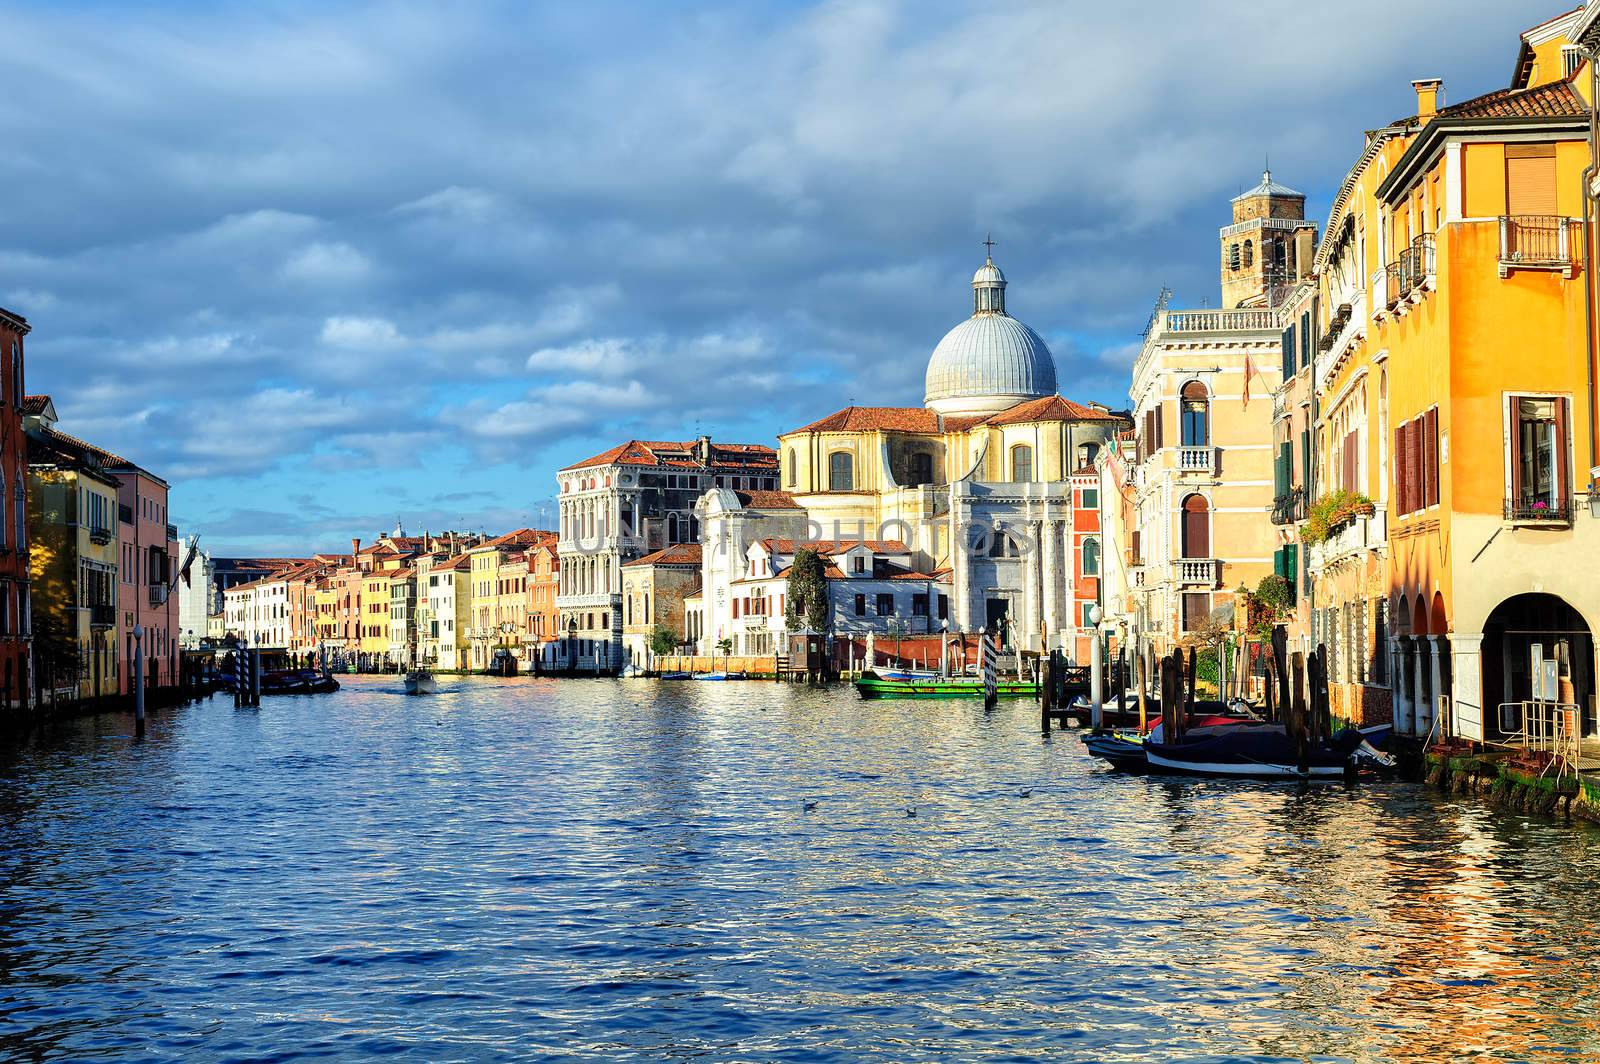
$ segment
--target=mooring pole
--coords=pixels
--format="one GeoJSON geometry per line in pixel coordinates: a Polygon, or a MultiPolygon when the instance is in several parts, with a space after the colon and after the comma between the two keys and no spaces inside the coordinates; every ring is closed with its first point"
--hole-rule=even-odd
{"type": "Polygon", "coordinates": [[[146,727],[144,677],[144,652],[142,641],[144,631],[141,625],[135,625],[133,632],[135,650],[133,668],[135,723],[135,733],[137,738],[144,738],[146,727]]]}
{"type": "Polygon", "coordinates": [[[1100,734],[1103,730],[1103,649],[1100,625],[1102,615],[1099,605],[1090,607],[1089,618],[1091,625],[1091,729],[1096,734],[1100,734]]]}

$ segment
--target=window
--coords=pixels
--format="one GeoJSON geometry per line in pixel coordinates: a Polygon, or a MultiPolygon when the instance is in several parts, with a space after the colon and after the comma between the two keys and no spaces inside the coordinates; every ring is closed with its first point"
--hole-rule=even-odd
{"type": "Polygon", "coordinates": [[[1011,482],[1024,483],[1032,481],[1033,455],[1032,447],[1025,445],[1016,445],[1011,450],[1011,482]]]}
{"type": "Polygon", "coordinates": [[[1092,510],[1098,510],[1098,488],[1087,488],[1082,491],[1081,508],[1092,510]]]}
{"type": "Polygon", "coordinates": [[[792,487],[796,486],[796,457],[794,451],[791,449],[786,452],[785,467],[786,465],[786,481],[788,486],[792,487]]]}
{"type": "Polygon", "coordinates": [[[1094,603],[1085,602],[1080,605],[1081,618],[1079,627],[1093,629],[1095,626],[1091,616],[1091,611],[1096,607],[1094,603]]]}
{"type": "Polygon", "coordinates": [[[867,559],[864,554],[856,554],[851,561],[851,572],[858,575],[866,573],[866,563],[867,559]]]}
{"type": "Polygon", "coordinates": [[[1180,426],[1182,447],[1204,447],[1209,443],[1208,424],[1208,391],[1200,381],[1190,381],[1182,387],[1180,409],[1180,426]]]}
{"type": "Polygon", "coordinates": [[[866,616],[866,596],[862,593],[857,593],[854,597],[854,612],[856,616],[866,616]]]}
{"type": "Polygon", "coordinates": [[[938,619],[943,620],[948,620],[948,596],[941,593],[938,597],[938,619]]]}
{"type": "Polygon", "coordinates": [[[13,339],[11,350],[12,374],[12,402],[20,407],[24,392],[22,355],[19,343],[13,339]]]}
{"type": "Polygon", "coordinates": [[[1082,548],[1082,575],[1087,576],[1100,576],[1100,546],[1097,539],[1089,538],[1084,541],[1082,548]]]}
{"type": "Polygon", "coordinates": [[[1292,324],[1283,332],[1282,363],[1282,379],[1286,382],[1296,373],[1296,327],[1292,324]]]}
{"type": "Polygon", "coordinates": [[[894,597],[892,593],[879,593],[876,597],[876,611],[878,616],[891,616],[895,613],[894,597]]]}
{"type": "Polygon", "coordinates": [[[854,491],[853,478],[853,456],[847,451],[836,451],[829,455],[829,491],[854,491]]]}
{"type": "Polygon", "coordinates": [[[1555,397],[1512,397],[1510,409],[1511,419],[1510,489],[1508,493],[1507,517],[1522,519],[1564,516],[1568,500],[1566,480],[1567,420],[1567,399],[1555,397]]]}
{"type": "Polygon", "coordinates": [[[1078,445],[1079,469],[1092,468],[1099,452],[1099,446],[1094,443],[1086,443],[1078,445]]]}
{"type": "Polygon", "coordinates": [[[1206,499],[1202,495],[1194,494],[1187,497],[1183,502],[1181,538],[1182,557],[1194,559],[1210,557],[1209,534],[1209,507],[1206,499]]]}
{"type": "Polygon", "coordinates": [[[1556,160],[1554,144],[1508,144],[1505,149],[1507,214],[1512,217],[1540,216],[1549,217],[1558,215],[1556,195],[1556,160]]]}
{"type": "Polygon", "coordinates": [[[1253,240],[1246,240],[1243,246],[1243,264],[1245,268],[1249,268],[1253,266],[1254,258],[1253,240]]]}
{"type": "Polygon", "coordinates": [[[1396,513],[1402,515],[1420,511],[1439,502],[1439,480],[1437,408],[1431,408],[1423,414],[1400,425],[1394,430],[1395,450],[1394,468],[1396,513]]]}
{"type": "Polygon", "coordinates": [[[1233,271],[1237,271],[1240,267],[1241,260],[1240,247],[1237,243],[1230,246],[1228,257],[1228,268],[1233,271]]]}
{"type": "Polygon", "coordinates": [[[915,617],[921,617],[926,618],[929,614],[929,596],[926,594],[914,594],[912,597],[912,615],[915,617]]]}
{"type": "Polygon", "coordinates": [[[1210,616],[1210,593],[1184,593],[1183,598],[1182,622],[1185,633],[1195,631],[1210,616]]]}
{"type": "Polygon", "coordinates": [[[926,452],[916,452],[910,456],[908,486],[919,486],[933,483],[933,456],[926,452]]]}

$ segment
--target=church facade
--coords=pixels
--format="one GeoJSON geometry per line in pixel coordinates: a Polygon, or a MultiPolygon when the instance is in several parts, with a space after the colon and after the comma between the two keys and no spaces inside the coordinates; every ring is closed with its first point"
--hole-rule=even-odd
{"type": "Polygon", "coordinates": [[[1089,654],[1089,608],[1099,603],[1101,562],[1099,479],[1094,465],[1104,445],[1132,423],[1126,415],[1059,396],[1054,358],[1040,335],[1006,311],[1006,278],[990,258],[972,278],[973,314],[944,335],[928,361],[922,407],[849,407],[779,436],[780,487],[807,511],[816,538],[832,541],[854,539],[903,542],[917,571],[949,578],[949,631],[998,631],[1008,646],[1035,651],[1060,647],[1081,661],[1089,654]]]}

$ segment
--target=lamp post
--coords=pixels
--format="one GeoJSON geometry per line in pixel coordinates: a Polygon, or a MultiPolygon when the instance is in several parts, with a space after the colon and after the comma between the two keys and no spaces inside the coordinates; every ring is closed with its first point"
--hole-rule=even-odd
{"type": "Polygon", "coordinates": [[[949,625],[948,620],[944,620],[940,622],[941,634],[941,651],[940,674],[941,678],[948,678],[949,673],[948,666],[948,635],[949,625]]]}
{"type": "Polygon", "coordinates": [[[145,734],[144,652],[142,641],[144,633],[142,625],[136,624],[132,632],[135,646],[133,667],[135,722],[136,738],[143,738],[145,734]]]}

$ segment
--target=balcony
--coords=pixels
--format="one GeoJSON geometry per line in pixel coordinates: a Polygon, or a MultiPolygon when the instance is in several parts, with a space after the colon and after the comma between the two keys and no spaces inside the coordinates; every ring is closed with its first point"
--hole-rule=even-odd
{"type": "Polygon", "coordinates": [[[1500,246],[1499,261],[1499,276],[1506,279],[1514,269],[1534,269],[1559,270],[1565,278],[1571,278],[1574,273],[1573,241],[1571,235],[1573,220],[1560,216],[1519,215],[1501,217],[1499,221],[1500,246]]]}
{"type": "Polygon", "coordinates": [[[1569,527],[1573,520],[1573,506],[1571,498],[1548,500],[1541,498],[1524,497],[1506,499],[1504,505],[1504,520],[1517,525],[1555,527],[1569,527]]]}
{"type": "Polygon", "coordinates": [[[1306,508],[1304,488],[1296,487],[1286,493],[1275,497],[1271,518],[1271,523],[1279,526],[1292,524],[1305,519],[1306,508]]]}
{"type": "Polygon", "coordinates": [[[166,586],[158,583],[148,586],[148,601],[151,606],[161,606],[167,601],[168,595],[168,590],[166,586]]]}
{"type": "Polygon", "coordinates": [[[106,545],[110,543],[113,537],[113,533],[110,528],[96,525],[89,528],[89,537],[92,543],[99,545],[106,545]]]}
{"type": "Polygon", "coordinates": [[[1209,587],[1217,587],[1220,565],[1217,559],[1180,559],[1175,563],[1178,581],[1182,585],[1197,585],[1209,587]]]}
{"type": "Polygon", "coordinates": [[[1396,262],[1384,266],[1384,307],[1391,311],[1396,310],[1403,302],[1406,294],[1402,282],[1400,263],[1396,262]]]}
{"type": "Polygon", "coordinates": [[[1155,323],[1157,331],[1169,333],[1207,333],[1214,332],[1273,331],[1277,329],[1277,312],[1272,310],[1236,309],[1231,310],[1204,309],[1200,310],[1162,310],[1155,323]]]}
{"type": "Polygon", "coordinates": [[[114,627],[116,622],[116,606],[110,604],[90,605],[90,623],[92,628],[99,629],[108,629],[114,627]]]}
{"type": "Polygon", "coordinates": [[[1386,515],[1384,510],[1378,509],[1370,516],[1357,515],[1346,524],[1331,532],[1327,539],[1307,546],[1307,565],[1312,574],[1319,574],[1365,552],[1382,548],[1386,542],[1386,515]]]}
{"type": "Polygon", "coordinates": [[[1182,446],[1178,450],[1178,469],[1183,472],[1202,472],[1213,476],[1216,469],[1216,449],[1211,447],[1182,446]]]}

